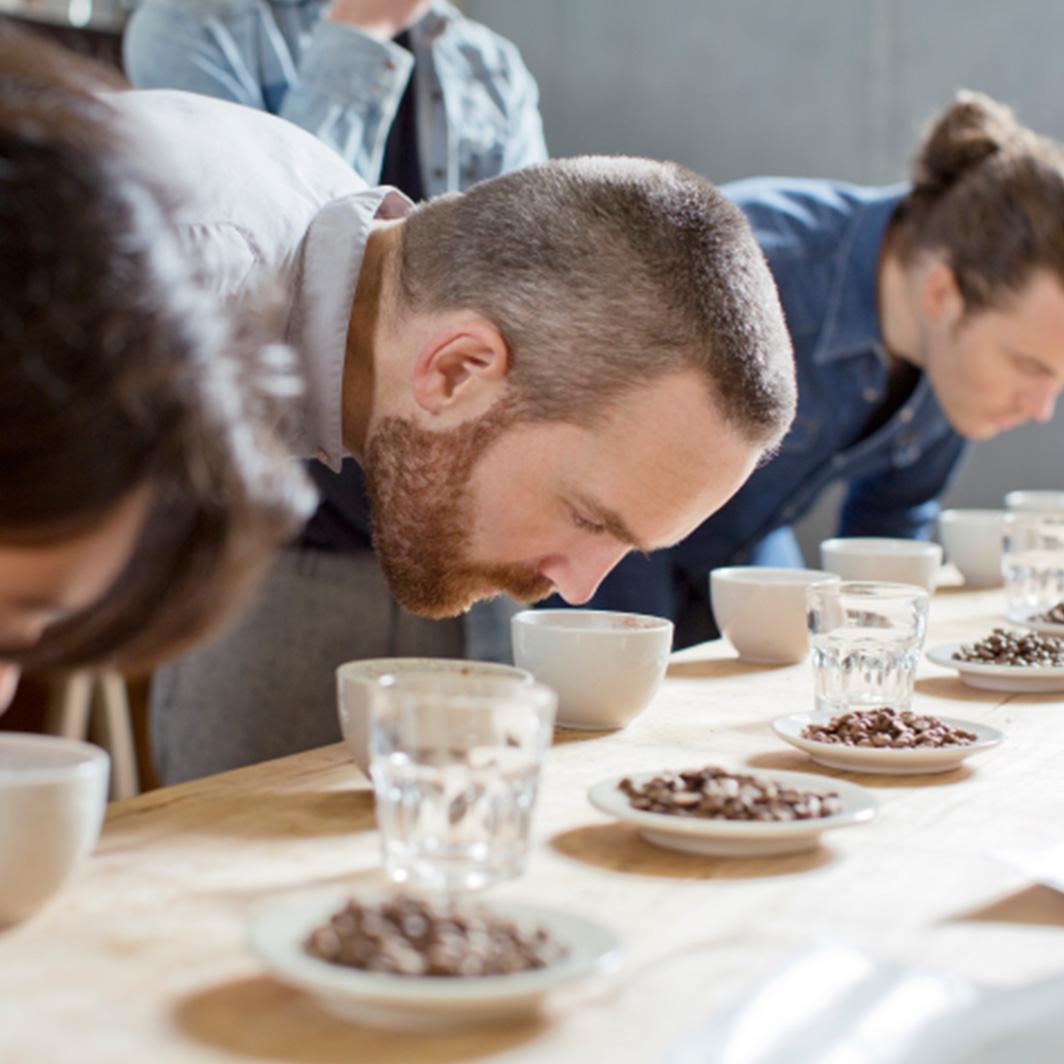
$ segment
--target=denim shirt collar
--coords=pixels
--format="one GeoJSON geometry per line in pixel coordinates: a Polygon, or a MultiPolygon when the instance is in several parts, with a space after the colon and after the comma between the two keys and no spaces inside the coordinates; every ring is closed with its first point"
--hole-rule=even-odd
{"type": "Polygon", "coordinates": [[[889,222],[897,206],[910,189],[906,183],[883,189],[860,210],[845,244],[840,252],[837,271],[827,305],[824,328],[813,356],[816,362],[825,363],[873,350],[882,357],[884,353],[876,303],[877,293],[876,278],[881,245],[889,222]]]}

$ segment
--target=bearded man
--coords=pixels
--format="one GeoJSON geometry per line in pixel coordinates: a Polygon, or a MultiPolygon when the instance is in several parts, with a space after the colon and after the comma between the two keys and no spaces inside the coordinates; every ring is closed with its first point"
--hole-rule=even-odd
{"type": "Polygon", "coordinates": [[[530,602],[556,591],[572,604],[584,603],[624,554],[676,544],[729,499],[788,428],[796,400],[789,341],[771,276],[742,215],[703,179],[675,165],[621,157],[560,160],[533,166],[414,207],[392,189],[367,187],[333,151],[292,124],[229,103],[173,92],[130,92],[114,101],[185,204],[178,218],[186,245],[216,293],[237,305],[279,285],[287,308],[282,337],[301,355],[306,377],[306,410],[290,443],[294,457],[316,456],[335,471],[347,455],[363,467],[371,505],[374,548],[381,564],[353,573],[305,550],[280,561],[251,609],[226,637],[158,675],[153,698],[153,724],[161,777],[168,783],[338,739],[331,670],[343,660],[394,654],[453,654],[461,636],[419,618],[454,618],[476,601],[502,593],[530,602]],[[290,593],[295,572],[303,589],[297,602],[290,593]]]}

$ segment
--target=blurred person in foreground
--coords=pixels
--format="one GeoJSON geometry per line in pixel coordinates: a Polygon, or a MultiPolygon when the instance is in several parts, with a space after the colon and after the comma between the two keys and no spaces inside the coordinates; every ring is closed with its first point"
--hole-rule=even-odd
{"type": "Polygon", "coordinates": [[[794,347],[799,387],[798,413],[774,460],[759,469],[729,503],[672,550],[624,560],[589,603],[600,608],[645,611],[674,619],[680,647],[716,636],[709,601],[708,573],[724,565],[802,566],[803,560],[790,525],[810,509],[830,483],[845,483],[838,535],[926,538],[968,440],[984,440],[1031,420],[1048,423],[1064,382],[1064,150],[1021,125],[1008,108],[978,93],[962,93],[932,122],[914,160],[910,182],[888,187],[865,187],[829,180],[761,178],[724,185],[722,191],[746,214],[776,280],[794,347]]]}
{"type": "Polygon", "coordinates": [[[300,382],[290,352],[275,343],[260,343],[250,323],[228,318],[196,280],[181,249],[174,220],[178,206],[142,168],[112,106],[98,95],[116,83],[94,65],[0,24],[0,406],[0,711],[10,702],[22,666],[42,669],[110,665],[142,668],[174,654],[218,628],[243,603],[270,556],[312,508],[314,493],[275,431],[296,400],[300,382]]]}

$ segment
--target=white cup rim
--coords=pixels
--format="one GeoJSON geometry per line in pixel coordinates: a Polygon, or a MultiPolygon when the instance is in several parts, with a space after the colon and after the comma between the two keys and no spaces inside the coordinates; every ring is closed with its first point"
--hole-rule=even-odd
{"type": "Polygon", "coordinates": [[[941,551],[941,546],[933,541],[921,540],[912,540],[899,537],[835,537],[821,541],[820,548],[845,553],[848,548],[854,553],[882,551],[915,557],[933,555],[941,551]]]}
{"type": "Polygon", "coordinates": [[[806,583],[833,582],[842,581],[838,575],[822,569],[781,567],[765,567],[749,565],[721,566],[710,571],[710,578],[740,583],[755,582],[768,584],[791,585],[803,583],[803,578],[806,583]]]}
{"type": "Polygon", "coordinates": [[[454,658],[408,657],[390,657],[352,660],[341,664],[335,668],[336,679],[360,682],[375,682],[380,676],[401,674],[443,676],[461,674],[461,667],[470,667],[470,675],[503,679],[510,678],[527,683],[533,680],[531,673],[517,666],[499,662],[454,658]],[[382,670],[375,675],[361,675],[366,668],[382,670]],[[424,665],[431,662],[430,668],[406,667],[424,665]]]}
{"type": "Polygon", "coordinates": [[[653,615],[624,611],[574,608],[570,609],[529,609],[518,612],[511,619],[511,626],[524,625],[557,632],[578,632],[582,635],[608,636],[623,635],[628,636],[638,633],[659,633],[672,630],[674,626],[671,620],[653,615]],[[630,620],[638,623],[627,625],[620,623],[611,626],[587,627],[572,623],[559,623],[575,617],[599,617],[630,620]]]}
{"type": "Polygon", "coordinates": [[[92,777],[109,769],[110,759],[106,751],[85,741],[65,737],[16,732],[0,733],[0,749],[48,748],[52,753],[61,751],[70,755],[70,760],[51,765],[0,767],[0,789],[17,788],[35,784],[51,784],[92,777]]]}

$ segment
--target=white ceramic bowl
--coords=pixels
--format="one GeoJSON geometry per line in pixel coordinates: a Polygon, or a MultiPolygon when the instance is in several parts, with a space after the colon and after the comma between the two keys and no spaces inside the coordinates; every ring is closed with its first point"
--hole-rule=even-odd
{"type": "Polygon", "coordinates": [[[103,750],[84,742],[49,736],[4,733],[0,735],[0,928],[27,918],[52,898],[65,884],[96,845],[105,811],[110,760],[103,750]]]}
{"type": "Polygon", "coordinates": [[[812,584],[826,581],[838,583],[841,579],[837,575],[821,570],[746,566],[716,568],[710,572],[710,585],[713,614],[721,634],[731,642],[742,659],[756,663],[782,664],[799,662],[808,654],[808,638],[804,590],[812,584]]]}
{"type": "Polygon", "coordinates": [[[543,928],[567,949],[567,955],[555,963],[531,971],[490,977],[412,977],[370,972],[336,965],[311,956],[302,946],[309,934],[343,906],[347,896],[335,894],[308,898],[287,898],[272,903],[257,913],[251,927],[251,946],[282,981],[312,994],[326,1011],[343,1019],[375,1027],[399,1030],[446,1030],[474,1024],[513,1021],[534,1012],[551,992],[615,968],[620,958],[619,940],[610,930],[571,911],[500,901],[478,906],[517,923],[543,928]]]}
{"type": "Polygon", "coordinates": [[[1009,492],[1005,497],[1005,505],[1008,510],[1016,512],[1064,512],[1064,491],[1044,490],[1019,490],[1009,492]]]}
{"type": "Polygon", "coordinates": [[[947,509],[939,515],[939,531],[947,560],[954,564],[970,587],[992,587],[1002,584],[1002,545],[1006,512],[1001,510],[947,509]]]}
{"type": "Polygon", "coordinates": [[[897,538],[877,537],[841,537],[823,541],[820,546],[822,567],[848,581],[894,582],[922,586],[933,592],[942,558],[942,547],[936,543],[897,538]]]}
{"type": "Polygon", "coordinates": [[[336,670],[338,715],[342,734],[356,764],[368,777],[370,764],[369,741],[369,699],[372,685],[385,675],[410,676],[435,675],[480,677],[487,676],[509,677],[531,683],[533,678],[526,670],[499,663],[439,658],[379,658],[349,662],[339,666],[336,670]]]}
{"type": "Polygon", "coordinates": [[[623,727],[649,704],[664,678],[672,643],[673,625],[669,620],[647,615],[593,610],[525,610],[512,617],[511,630],[515,662],[559,694],[558,726],[589,730],[609,730],[623,727]]]}

